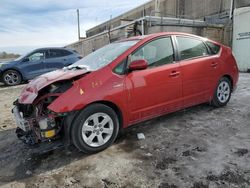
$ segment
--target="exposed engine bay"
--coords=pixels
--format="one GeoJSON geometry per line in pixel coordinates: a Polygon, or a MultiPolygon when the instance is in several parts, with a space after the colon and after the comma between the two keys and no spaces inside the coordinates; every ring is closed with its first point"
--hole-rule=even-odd
{"type": "Polygon", "coordinates": [[[72,86],[72,80],[64,80],[51,84],[39,91],[38,95],[33,104],[20,104],[17,99],[14,103],[15,107],[13,108],[12,113],[14,114],[17,125],[16,133],[18,138],[22,140],[25,143],[29,145],[35,145],[39,143],[52,141],[60,139],[64,135],[62,130],[63,126],[63,119],[66,114],[58,114],[51,111],[46,107],[50,104],[58,97],[72,86]]]}

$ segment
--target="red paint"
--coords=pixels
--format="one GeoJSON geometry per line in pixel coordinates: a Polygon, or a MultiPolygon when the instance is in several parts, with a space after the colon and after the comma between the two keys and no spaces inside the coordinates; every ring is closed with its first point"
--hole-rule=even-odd
{"type": "Polygon", "coordinates": [[[70,79],[77,76],[87,73],[87,71],[85,70],[79,70],[75,71],[67,70],[58,70],[56,71],[50,72],[46,74],[40,76],[35,79],[33,79],[30,83],[26,85],[27,86],[23,89],[19,98],[19,103],[26,104],[32,104],[38,95],[38,92],[42,89],[51,84],[60,81],[70,79]]]}
{"type": "MultiPolygon", "coordinates": [[[[73,86],[60,96],[48,106],[49,110],[59,113],[80,110],[84,108],[91,103],[105,101],[115,104],[121,111],[123,118],[123,127],[164,114],[179,110],[190,106],[210,101],[214,93],[217,84],[220,78],[225,75],[230,76],[233,82],[234,89],[238,80],[238,69],[234,58],[229,48],[215,42],[213,42],[221,46],[221,50],[219,54],[182,61],[176,61],[175,63],[147,69],[143,70],[134,71],[121,75],[116,74],[112,71],[120,62],[126,58],[135,50],[149,41],[162,36],[182,35],[196,37],[203,40],[203,38],[188,34],[180,33],[159,33],[141,37],[137,37],[123,40],[131,40],[140,39],[140,41],[121,55],[107,66],[97,71],[92,72],[74,82],[73,86]],[[84,94],[81,94],[80,89],[84,90],[84,94]]],[[[33,103],[37,96],[39,90],[54,82],[61,80],[69,79],[87,72],[83,70],[79,71],[65,71],[61,70],[44,75],[29,83],[23,91],[19,99],[19,103],[33,103]]]]}
{"type": "Polygon", "coordinates": [[[142,70],[147,68],[148,66],[148,62],[146,60],[142,59],[140,60],[136,60],[130,63],[129,68],[130,71],[138,70],[142,70]]]}

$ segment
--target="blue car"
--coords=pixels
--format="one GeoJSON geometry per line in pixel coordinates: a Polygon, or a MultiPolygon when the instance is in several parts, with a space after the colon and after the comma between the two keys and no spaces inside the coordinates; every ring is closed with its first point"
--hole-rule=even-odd
{"type": "Polygon", "coordinates": [[[30,80],[40,75],[54,70],[59,69],[72,64],[82,58],[76,51],[70,49],[64,48],[41,48],[33,51],[24,56],[19,57],[19,58],[9,62],[0,63],[0,81],[7,85],[11,86],[20,84],[24,81],[30,80]]]}

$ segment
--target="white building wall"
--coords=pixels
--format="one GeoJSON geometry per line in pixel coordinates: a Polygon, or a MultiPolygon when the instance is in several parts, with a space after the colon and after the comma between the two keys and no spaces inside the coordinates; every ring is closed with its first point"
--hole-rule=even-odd
{"type": "Polygon", "coordinates": [[[234,12],[233,41],[233,52],[237,61],[238,66],[240,70],[245,72],[250,70],[250,7],[243,7],[245,8],[240,8],[235,10],[234,12]]]}

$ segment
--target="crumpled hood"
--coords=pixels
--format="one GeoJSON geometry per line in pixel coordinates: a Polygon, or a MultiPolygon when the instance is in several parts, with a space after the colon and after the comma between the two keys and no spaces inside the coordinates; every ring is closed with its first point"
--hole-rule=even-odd
{"type": "Polygon", "coordinates": [[[81,75],[88,73],[89,71],[85,69],[77,70],[64,70],[60,69],[62,70],[58,70],[47,73],[40,76],[34,79],[26,85],[26,86],[22,91],[20,96],[18,100],[19,103],[26,104],[32,104],[38,95],[38,92],[42,89],[51,84],[62,80],[67,80],[75,77],[81,75]]]}

